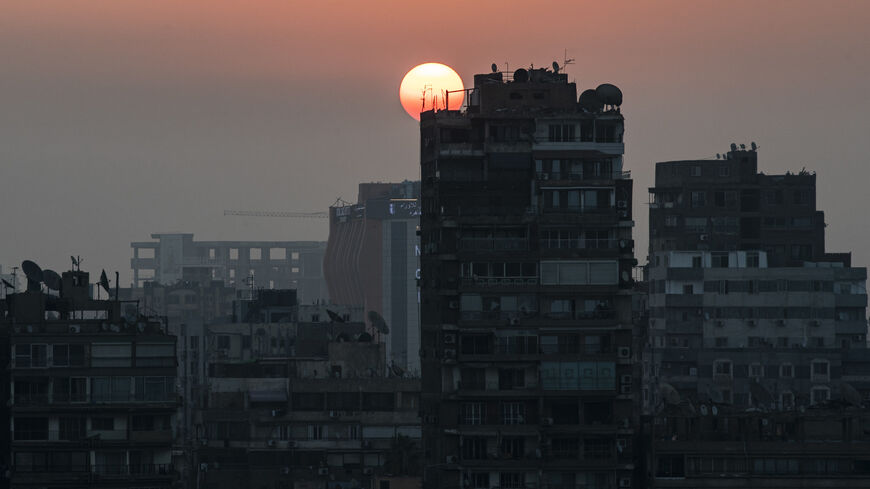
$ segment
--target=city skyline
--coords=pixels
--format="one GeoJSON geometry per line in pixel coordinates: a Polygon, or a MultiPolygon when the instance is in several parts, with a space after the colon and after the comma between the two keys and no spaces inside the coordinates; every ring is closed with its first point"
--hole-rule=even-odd
{"type": "MultiPolygon", "coordinates": [[[[851,224],[848,218],[867,201],[860,182],[870,173],[861,166],[861,115],[870,105],[858,95],[870,71],[869,42],[860,32],[867,6],[840,2],[819,10],[809,3],[703,5],[675,2],[618,7],[595,5],[503,6],[495,10],[492,3],[421,11],[384,2],[392,16],[374,17],[357,8],[336,4],[297,6],[264,1],[249,9],[221,2],[173,4],[88,2],[87,6],[62,3],[9,5],[0,38],[0,60],[6,68],[0,91],[4,104],[0,153],[3,159],[4,246],[0,258],[5,272],[28,257],[48,268],[66,268],[69,254],[83,255],[88,266],[120,271],[122,285],[130,284],[130,244],[156,232],[191,232],[204,239],[326,240],[327,222],[223,217],[223,209],[323,211],[339,196],[352,201],[357,182],[417,180],[417,125],[403,112],[396,93],[403,74],[416,64],[435,60],[452,66],[471,87],[471,76],[496,62],[500,69],[563,62],[564,51],[578,62],[567,67],[569,78],[586,87],[612,81],[626,94],[626,166],[637,184],[634,212],[646,215],[644,188],[651,186],[655,161],[715,157],[711,150],[727,151],[729,143],[759,143],[764,172],[819,171],[819,206],[826,209],[830,250],[852,250],[856,267],[870,262],[867,231],[851,224]],[[393,40],[411,35],[418,41],[398,44],[393,40]]],[[[638,251],[646,248],[646,222],[637,218],[638,251]]]]}

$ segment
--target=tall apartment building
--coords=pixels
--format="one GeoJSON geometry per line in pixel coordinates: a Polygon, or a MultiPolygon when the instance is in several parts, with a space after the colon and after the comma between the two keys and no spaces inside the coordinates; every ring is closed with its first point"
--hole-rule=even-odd
{"type": "Polygon", "coordinates": [[[30,269],[27,291],[8,295],[0,304],[0,324],[12,359],[3,375],[8,391],[8,427],[11,440],[7,474],[11,487],[56,488],[106,487],[119,488],[171,488],[178,478],[173,463],[174,418],[180,401],[176,389],[176,338],[167,333],[163,324],[135,314],[129,317],[121,313],[122,303],[114,300],[92,300],[89,295],[89,277],[87,272],[76,270],[46,275],[45,285],[53,291],[47,294],[41,290],[41,271],[30,269]]]}
{"type": "Polygon", "coordinates": [[[870,439],[863,429],[870,417],[865,401],[870,397],[870,351],[867,347],[866,269],[850,267],[850,255],[825,253],[824,216],[815,206],[815,175],[802,171],[796,174],[766,175],[757,172],[757,152],[733,149],[721,160],[658,163],[650,207],[649,323],[647,348],[644,354],[644,409],[654,420],[650,463],[654,487],[789,487],[812,480],[827,487],[862,487],[870,483],[870,457],[865,456],[870,439]]]}
{"type": "Polygon", "coordinates": [[[324,269],[331,300],[335,304],[359,305],[380,315],[389,328],[388,334],[373,331],[378,339],[386,344],[388,360],[403,369],[418,374],[420,370],[419,354],[420,342],[419,305],[417,286],[419,275],[419,238],[417,234],[420,210],[419,206],[420,182],[405,181],[400,183],[360,183],[357,204],[334,206],[330,208],[330,234],[324,262],[324,269]]]}
{"type": "Polygon", "coordinates": [[[193,234],[151,234],[156,241],[131,242],[132,254],[133,288],[143,287],[146,282],[155,282],[165,285],[172,285],[179,281],[197,282],[206,285],[215,279],[238,289],[250,289],[252,285],[249,278],[253,277],[253,287],[266,289],[296,289],[300,301],[308,303],[329,299],[322,267],[326,243],[314,241],[194,241],[193,234]]]}
{"type": "Polygon", "coordinates": [[[632,181],[623,168],[623,117],[619,110],[623,94],[610,84],[580,95],[565,74],[543,69],[518,70],[511,75],[497,72],[475,76],[466,110],[421,113],[422,215],[421,219],[422,401],[426,466],[424,488],[604,488],[632,486],[634,407],[633,396],[631,272],[634,263],[631,213],[632,181]]]}

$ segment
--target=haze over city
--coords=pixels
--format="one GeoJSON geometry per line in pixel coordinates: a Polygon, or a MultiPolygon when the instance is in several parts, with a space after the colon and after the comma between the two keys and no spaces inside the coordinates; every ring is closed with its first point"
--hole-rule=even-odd
{"type": "Polygon", "coordinates": [[[472,74],[488,71],[491,62],[511,70],[574,57],[565,72],[582,87],[615,82],[625,93],[626,135],[625,167],[635,180],[635,232],[639,261],[646,256],[646,188],[651,186],[655,161],[712,157],[733,142],[760,145],[759,168],[763,172],[818,171],[818,206],[826,212],[828,250],[852,250],[856,267],[868,264],[870,231],[860,223],[867,199],[866,113],[870,112],[870,98],[863,96],[870,73],[870,41],[865,32],[870,6],[859,2],[635,2],[617,5],[599,2],[461,2],[415,3],[167,1],[4,2],[0,19],[0,160],[3,243],[0,258],[5,272],[25,258],[38,258],[43,265],[65,270],[70,253],[83,256],[90,267],[121,271],[121,284],[130,283],[130,241],[146,240],[152,232],[194,232],[198,239],[326,239],[326,221],[224,217],[223,209],[323,211],[338,197],[355,201],[357,182],[419,179],[419,128],[398,103],[398,85],[405,72],[420,62],[435,61],[451,65],[470,87],[472,74]]]}

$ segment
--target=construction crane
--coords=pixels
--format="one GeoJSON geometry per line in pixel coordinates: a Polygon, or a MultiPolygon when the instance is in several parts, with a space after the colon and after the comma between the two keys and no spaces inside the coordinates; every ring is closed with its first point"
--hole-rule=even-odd
{"type": "Polygon", "coordinates": [[[224,216],[260,217],[281,218],[292,218],[315,219],[329,219],[329,212],[310,212],[306,213],[300,212],[268,211],[236,210],[224,210],[224,216]]]}

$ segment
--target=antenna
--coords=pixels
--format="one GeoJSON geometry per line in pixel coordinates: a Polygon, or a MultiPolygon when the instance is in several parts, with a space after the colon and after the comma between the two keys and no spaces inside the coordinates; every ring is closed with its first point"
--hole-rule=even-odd
{"type": "Polygon", "coordinates": [[[566,48],[564,51],[562,67],[564,69],[566,69],[568,64],[574,64],[575,60],[574,58],[568,58],[567,52],[566,48]]]}
{"type": "Polygon", "coordinates": [[[83,262],[82,258],[79,256],[70,256],[72,263],[73,271],[80,271],[80,267],[82,262],[83,262]]]}

